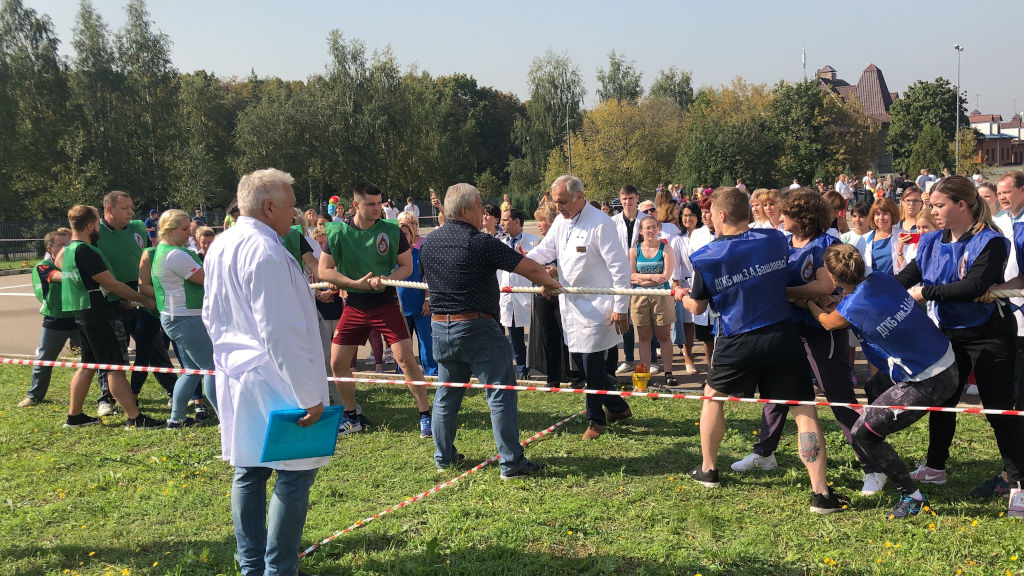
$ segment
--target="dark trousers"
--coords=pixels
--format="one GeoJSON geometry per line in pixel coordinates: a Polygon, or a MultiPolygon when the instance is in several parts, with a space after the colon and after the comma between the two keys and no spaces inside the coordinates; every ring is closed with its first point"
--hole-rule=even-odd
{"type": "MultiPolygon", "coordinates": [[[[613,389],[608,373],[608,358],[614,357],[617,361],[617,346],[609,351],[602,351],[591,353],[571,353],[573,363],[581,369],[586,380],[586,388],[594,390],[609,390],[613,389]],[[608,353],[612,351],[616,351],[613,355],[608,353]]],[[[586,394],[586,411],[588,420],[602,426],[607,424],[604,408],[613,413],[622,412],[630,408],[621,396],[586,394]]],[[[612,371],[615,368],[613,359],[612,371]]]]}
{"type": "MultiPolygon", "coordinates": [[[[848,329],[828,331],[818,328],[802,325],[798,328],[807,353],[808,361],[815,377],[827,400],[833,402],[854,403],[858,402],[851,380],[852,365],[850,361],[848,329]]],[[[754,446],[754,453],[764,456],[774,453],[778,446],[789,410],[789,406],[777,404],[766,404],[763,408],[759,441],[754,446]]],[[[862,448],[853,441],[853,427],[859,417],[858,413],[847,407],[831,407],[844,435],[862,463],[865,473],[872,473],[880,471],[864,453],[862,448]]]]}
{"type": "MultiPolygon", "coordinates": [[[[121,320],[124,326],[126,334],[130,334],[136,345],[135,366],[172,367],[168,350],[170,340],[163,331],[159,319],[140,309],[122,309],[121,320]]],[[[98,376],[101,392],[98,402],[114,403],[115,401],[109,391],[106,370],[98,370],[98,376]]],[[[148,372],[132,372],[129,377],[133,394],[138,395],[148,376],[148,372]]],[[[158,382],[168,393],[172,395],[177,376],[173,374],[154,374],[158,382]]]]}
{"type": "MultiPolygon", "coordinates": [[[[1011,315],[995,322],[991,321],[982,327],[960,330],[945,331],[950,339],[956,359],[959,381],[957,390],[940,406],[955,406],[958,402],[969,373],[974,371],[982,404],[987,409],[1021,409],[1024,405],[1021,391],[1022,381],[1014,379],[1016,358],[1016,324],[1011,315]],[[1006,325],[994,329],[996,323],[1006,325]]],[[[1024,481],[1024,428],[1018,416],[985,415],[994,433],[1003,462],[1003,467],[1012,482],[1024,481]]],[[[956,413],[934,413],[929,414],[929,444],[926,466],[937,469],[945,469],[956,425],[956,413]]]]}

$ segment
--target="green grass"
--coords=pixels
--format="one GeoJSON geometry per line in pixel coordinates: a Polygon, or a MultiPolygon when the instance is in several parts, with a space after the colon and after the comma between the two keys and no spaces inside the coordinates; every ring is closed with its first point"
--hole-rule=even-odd
{"type": "Polygon", "coordinates": [[[0,260],[0,270],[19,269],[31,267],[38,259],[29,261],[27,260],[18,260],[14,261],[0,260]],[[26,262],[28,263],[26,266],[26,262]]]}
{"type": "MultiPolygon", "coordinates": [[[[892,487],[876,498],[859,496],[861,474],[829,411],[822,410],[830,459],[830,480],[854,500],[850,511],[823,517],[808,512],[809,483],[796,455],[792,421],[780,449],[778,471],[741,476],[727,470],[729,462],[748,453],[760,419],[757,405],[728,405],[729,426],[720,461],[726,486],[708,491],[685,478],[685,472],[699,461],[697,402],[636,399],[632,402],[635,418],[627,425],[615,425],[598,442],[580,442],[584,423],[578,420],[528,447],[528,456],[551,466],[540,478],[502,483],[492,466],[439,493],[335,540],[302,563],[313,574],[959,574],[1020,574],[1024,568],[1024,523],[1000,516],[1006,500],[968,501],[965,492],[1001,467],[990,430],[981,416],[960,416],[948,485],[925,487],[938,515],[887,521],[896,494],[892,487]]],[[[62,429],[69,371],[56,371],[48,402],[31,409],[12,408],[24,394],[29,368],[0,368],[0,459],[3,463],[0,523],[0,574],[235,574],[228,494],[230,470],[220,459],[216,428],[181,431],[125,431],[120,414],[104,425],[77,430],[62,429]]],[[[383,426],[374,432],[341,439],[338,456],[322,469],[314,486],[304,539],[307,545],[451,477],[434,471],[431,442],[418,439],[416,416],[407,390],[374,386],[359,392],[365,413],[383,426]]],[[[483,394],[469,391],[462,410],[457,445],[472,465],[491,456],[495,450],[483,394]]],[[[521,394],[520,422],[523,438],[582,408],[578,395],[521,394]]],[[[927,426],[922,422],[892,440],[909,463],[923,457],[927,426]]],[[[168,415],[158,387],[151,379],[143,393],[143,408],[154,416],[168,415]]]]}

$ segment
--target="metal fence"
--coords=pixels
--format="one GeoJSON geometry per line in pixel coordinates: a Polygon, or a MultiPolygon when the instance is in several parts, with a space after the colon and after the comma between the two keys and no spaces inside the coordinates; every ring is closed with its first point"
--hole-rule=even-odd
{"type": "Polygon", "coordinates": [[[34,221],[16,221],[0,222],[0,260],[7,261],[29,260],[34,261],[44,254],[43,236],[47,233],[67,225],[66,221],[54,220],[45,221],[41,220],[34,221]]]}

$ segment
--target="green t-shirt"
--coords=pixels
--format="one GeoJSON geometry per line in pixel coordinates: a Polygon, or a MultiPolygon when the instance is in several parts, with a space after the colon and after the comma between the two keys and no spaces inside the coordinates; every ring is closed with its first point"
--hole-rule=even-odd
{"type": "Polygon", "coordinates": [[[106,257],[113,275],[118,280],[133,287],[137,286],[139,274],[139,265],[143,249],[147,246],[148,241],[144,223],[140,220],[131,220],[125,228],[118,230],[111,228],[106,222],[101,220],[100,227],[100,237],[97,245],[106,257]]]}

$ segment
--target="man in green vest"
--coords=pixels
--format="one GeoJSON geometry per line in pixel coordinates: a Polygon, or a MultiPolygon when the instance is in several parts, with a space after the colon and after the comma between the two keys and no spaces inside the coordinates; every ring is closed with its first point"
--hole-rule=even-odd
{"type": "MultiPolygon", "coordinates": [[[[62,310],[75,312],[75,321],[82,338],[82,363],[126,365],[128,337],[118,313],[120,306],[118,299],[136,301],[149,308],[156,308],[154,299],[117,280],[112,273],[112,264],[103,251],[95,245],[100,236],[100,218],[97,210],[92,206],[76,205],[69,210],[68,216],[72,231],[71,242],[61,255],[59,264],[62,271],[62,310]]],[[[107,371],[110,393],[123,408],[128,418],[127,428],[164,427],[166,422],[150,418],[139,411],[124,371],[107,371]]],[[[95,424],[99,420],[83,414],[83,404],[96,369],[79,368],[72,378],[70,386],[70,407],[65,427],[77,427],[95,424]]]]}
{"type": "MultiPolygon", "coordinates": [[[[408,380],[423,380],[423,373],[413,354],[412,342],[394,287],[386,287],[380,283],[381,279],[404,280],[412,273],[412,253],[408,240],[395,223],[382,220],[382,191],[372,183],[364,182],[354,188],[353,215],[345,220],[326,224],[327,246],[320,256],[319,278],[349,292],[346,303],[332,340],[331,362],[334,377],[352,377],[350,364],[359,347],[366,343],[371,329],[377,329],[391,348],[395,359],[408,380]]],[[[362,431],[370,422],[357,413],[354,382],[335,382],[345,409],[340,434],[362,431]]],[[[423,439],[432,437],[430,406],[424,387],[409,384],[409,388],[420,413],[420,434],[423,439]]]]}
{"type": "MultiPolygon", "coordinates": [[[[35,265],[32,271],[32,279],[35,295],[42,305],[40,312],[43,318],[36,360],[54,361],[70,339],[73,346],[77,346],[79,341],[73,312],[64,312],[61,302],[61,284],[62,274],[54,262],[57,256],[70,242],[71,232],[67,227],[45,234],[44,241],[46,252],[43,259],[35,265]]],[[[28,407],[37,405],[45,398],[51,380],[52,366],[34,366],[31,378],[31,385],[26,396],[17,406],[28,407]]]]}
{"type": "MultiPolygon", "coordinates": [[[[99,224],[100,237],[97,245],[107,257],[110,263],[110,271],[117,280],[137,290],[141,255],[148,242],[145,224],[140,220],[133,219],[134,212],[132,199],[127,193],[120,191],[111,191],[103,197],[103,217],[99,224]]],[[[172,367],[168,351],[169,341],[163,333],[158,319],[144,310],[123,306],[119,312],[126,333],[135,340],[135,365],[142,366],[172,367]]],[[[100,417],[114,413],[114,400],[109,392],[106,371],[100,370],[99,375],[101,395],[98,401],[97,413],[100,417]]],[[[133,394],[137,397],[148,376],[148,372],[133,372],[130,379],[133,394]]],[[[173,392],[176,377],[171,374],[154,374],[155,378],[169,394],[173,392]]]]}

